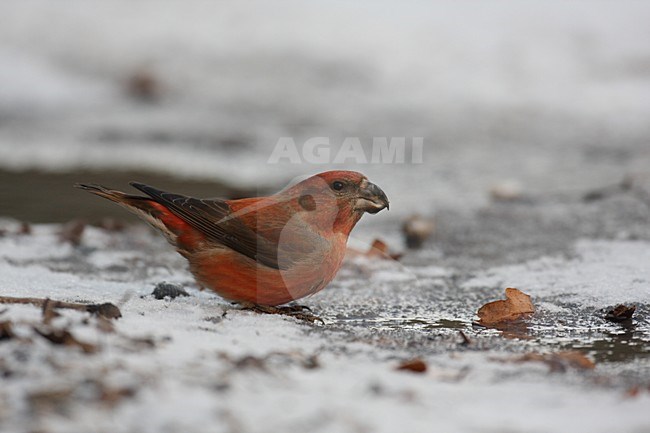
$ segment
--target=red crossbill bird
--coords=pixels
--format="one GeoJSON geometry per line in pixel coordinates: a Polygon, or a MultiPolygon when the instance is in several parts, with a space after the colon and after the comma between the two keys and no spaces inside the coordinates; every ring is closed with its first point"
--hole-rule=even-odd
{"type": "Polygon", "coordinates": [[[277,306],[315,293],[327,286],[337,273],[343,260],[349,234],[365,212],[375,214],[390,205],[384,192],[360,173],[349,171],[329,171],[311,177],[271,196],[240,199],[236,200],[200,199],[162,191],[148,185],[132,182],[132,186],[147,196],[132,195],[93,184],[78,184],[74,186],[115,202],[136,214],[164,234],[167,239],[189,262],[189,268],[199,284],[234,302],[264,306],[277,306]]]}

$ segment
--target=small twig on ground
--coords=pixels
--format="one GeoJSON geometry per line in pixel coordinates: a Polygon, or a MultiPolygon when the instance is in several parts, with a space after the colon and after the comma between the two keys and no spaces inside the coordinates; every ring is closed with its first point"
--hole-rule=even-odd
{"type": "Polygon", "coordinates": [[[30,304],[42,308],[44,312],[49,312],[55,309],[69,309],[86,312],[110,319],[116,319],[121,317],[121,313],[118,307],[110,303],[96,304],[85,304],[60,301],[54,301],[47,298],[21,298],[4,296],[0,296],[0,304],[30,304]]]}

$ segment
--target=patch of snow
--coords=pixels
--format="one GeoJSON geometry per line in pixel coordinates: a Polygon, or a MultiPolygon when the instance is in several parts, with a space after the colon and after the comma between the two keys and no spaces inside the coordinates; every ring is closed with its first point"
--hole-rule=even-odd
{"type": "MultiPolygon", "coordinates": [[[[471,431],[588,431],[596,433],[649,430],[650,425],[645,409],[650,402],[650,394],[624,399],[624,388],[595,385],[607,369],[550,375],[545,365],[503,363],[493,360],[513,355],[505,350],[462,350],[453,342],[447,351],[428,351],[443,335],[432,331],[418,344],[403,339],[402,329],[379,335],[371,328],[349,327],[331,317],[327,325],[311,325],[286,317],[262,315],[237,309],[210,292],[188,287],[191,296],[159,301],[148,295],[157,276],[129,271],[130,282],[113,281],[105,269],[129,256],[125,245],[133,236],[129,233],[91,234],[89,240],[101,249],[84,258],[78,249],[68,257],[69,268],[50,270],[48,260],[60,260],[59,243],[52,235],[54,227],[35,226],[33,235],[21,237],[21,261],[9,260],[17,242],[11,237],[0,238],[0,290],[3,295],[48,297],[64,300],[83,299],[92,302],[115,302],[124,316],[114,323],[115,332],[101,332],[97,320],[79,312],[63,311],[52,326],[67,327],[77,339],[97,345],[99,352],[88,355],[69,347],[53,345],[33,333],[32,324],[40,326],[41,309],[26,305],[0,306],[0,321],[11,320],[18,335],[31,341],[0,341],[0,368],[12,371],[0,389],[0,431],[44,430],[54,433],[80,433],[90,431],[137,432],[242,432],[289,431],[356,432],[429,432],[433,429],[452,433],[471,431]],[[57,401],[66,411],[36,407],[27,397],[32,392],[72,389],[72,394],[57,401]],[[97,400],[97,382],[112,388],[131,387],[135,391],[112,406],[97,400]],[[429,370],[421,375],[395,370],[400,361],[420,356],[428,364],[429,370]],[[392,349],[382,346],[384,340],[404,343],[392,349]],[[77,274],[84,265],[95,272],[77,274]],[[305,362],[315,356],[316,365],[305,362]]],[[[501,278],[523,282],[535,297],[563,293],[558,284],[549,291],[543,273],[573,290],[572,297],[590,299],[588,288],[592,279],[602,282],[596,293],[602,302],[607,286],[615,281],[632,285],[635,300],[642,294],[634,281],[646,281],[647,243],[588,241],[578,243],[579,258],[568,261],[545,259],[522,266],[496,269],[471,284],[487,284],[501,278]]],[[[390,263],[368,268],[372,275],[369,279],[340,279],[328,295],[331,300],[348,285],[364,306],[399,312],[399,305],[385,305],[417,295],[415,286],[403,291],[397,274],[409,267],[386,268],[390,263]]],[[[188,278],[185,268],[171,268],[168,278],[178,282],[188,278]]],[[[435,278],[449,271],[434,267],[417,270],[435,278]]],[[[154,251],[155,260],[165,262],[170,251],[154,251]]],[[[336,308],[345,310],[346,299],[339,299],[336,308]]],[[[636,369],[648,369],[644,361],[636,369]]]]}
{"type": "Polygon", "coordinates": [[[534,297],[562,296],[563,301],[574,303],[586,307],[601,307],[624,303],[649,303],[650,296],[650,242],[641,241],[580,240],[575,247],[576,257],[568,260],[560,257],[545,257],[522,264],[492,268],[464,283],[467,288],[502,286],[518,288],[534,297]]]}

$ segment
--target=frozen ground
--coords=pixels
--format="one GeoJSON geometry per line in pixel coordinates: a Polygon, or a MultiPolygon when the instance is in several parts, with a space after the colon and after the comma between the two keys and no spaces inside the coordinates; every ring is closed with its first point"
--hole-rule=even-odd
{"type": "MultiPolygon", "coordinates": [[[[650,376],[650,231],[647,203],[628,191],[586,203],[578,197],[549,197],[522,203],[495,203],[476,212],[438,214],[436,235],[420,251],[408,253],[398,262],[357,258],[347,263],[330,287],[305,301],[326,323],[311,325],[288,317],[264,316],[239,310],[210,293],[198,291],[180,258],[156,235],[139,225],[118,233],[88,226],[77,248],[58,239],[59,225],[35,225],[31,234],[16,234],[19,225],[5,221],[6,234],[0,240],[0,283],[3,295],[49,297],[59,300],[118,304],[123,314],[111,331],[86,314],[65,311],[49,326],[68,329],[78,340],[96,345],[95,353],[84,353],[78,348],[53,344],[33,332],[34,325],[44,333],[40,308],[5,304],[0,309],[0,321],[11,321],[17,338],[0,341],[0,430],[56,432],[231,432],[302,431],[345,432],[506,432],[612,432],[649,432],[650,376]],[[531,295],[538,311],[526,322],[501,331],[472,327],[477,309],[486,302],[501,298],[506,286],[516,286],[531,295]],[[551,353],[577,349],[597,364],[593,370],[537,362],[515,363],[502,361],[530,352],[551,353]],[[603,309],[621,303],[637,305],[634,321],[621,326],[605,321],[603,309]],[[163,280],[184,285],[191,296],[159,301],[150,295],[155,284],[163,280]],[[401,362],[420,357],[429,367],[425,374],[394,370],[401,362]],[[460,330],[471,340],[464,343],[460,330]]],[[[401,248],[398,220],[381,214],[358,232],[352,242],[358,246],[379,235],[397,249],[401,248]]]]}

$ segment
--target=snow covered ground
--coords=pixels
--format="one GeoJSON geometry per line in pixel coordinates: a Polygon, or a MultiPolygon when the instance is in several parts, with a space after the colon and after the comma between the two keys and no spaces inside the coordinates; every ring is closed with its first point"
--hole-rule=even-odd
{"type": "MultiPolygon", "coordinates": [[[[11,321],[15,338],[0,341],[0,431],[89,432],[258,432],[295,430],[333,432],[501,432],[650,431],[647,408],[650,403],[650,346],[648,240],[628,241],[583,240],[570,245],[571,257],[562,254],[470,273],[430,260],[435,250],[409,253],[399,262],[358,258],[347,264],[329,288],[305,301],[326,323],[309,324],[290,318],[241,311],[211,293],[198,291],[179,256],[158,236],[139,225],[118,233],[87,226],[78,247],[60,239],[58,225],[34,225],[31,234],[16,234],[19,225],[5,221],[6,234],[0,240],[0,281],[3,296],[32,297],[119,305],[123,316],[107,329],[105,321],[80,312],[63,310],[49,325],[43,324],[41,308],[25,305],[0,305],[0,322],[11,321]],[[472,327],[476,311],[484,302],[502,298],[504,286],[518,286],[532,296],[538,312],[523,326],[501,332],[472,327]],[[551,353],[578,349],[597,364],[594,370],[533,362],[507,362],[527,352],[551,353]],[[627,328],[606,322],[600,309],[617,303],[637,304],[635,322],[627,328]],[[34,331],[66,329],[78,340],[94,346],[90,354],[75,346],[55,345],[34,331]],[[191,296],[159,300],[150,295],[155,285],[163,280],[183,285],[191,296]],[[429,366],[425,374],[395,370],[398,365],[418,357],[429,366]],[[409,266],[411,260],[432,261],[409,266]]],[[[397,229],[383,231],[388,239],[398,239],[397,229]]],[[[360,238],[374,230],[363,229],[360,238]]]]}

